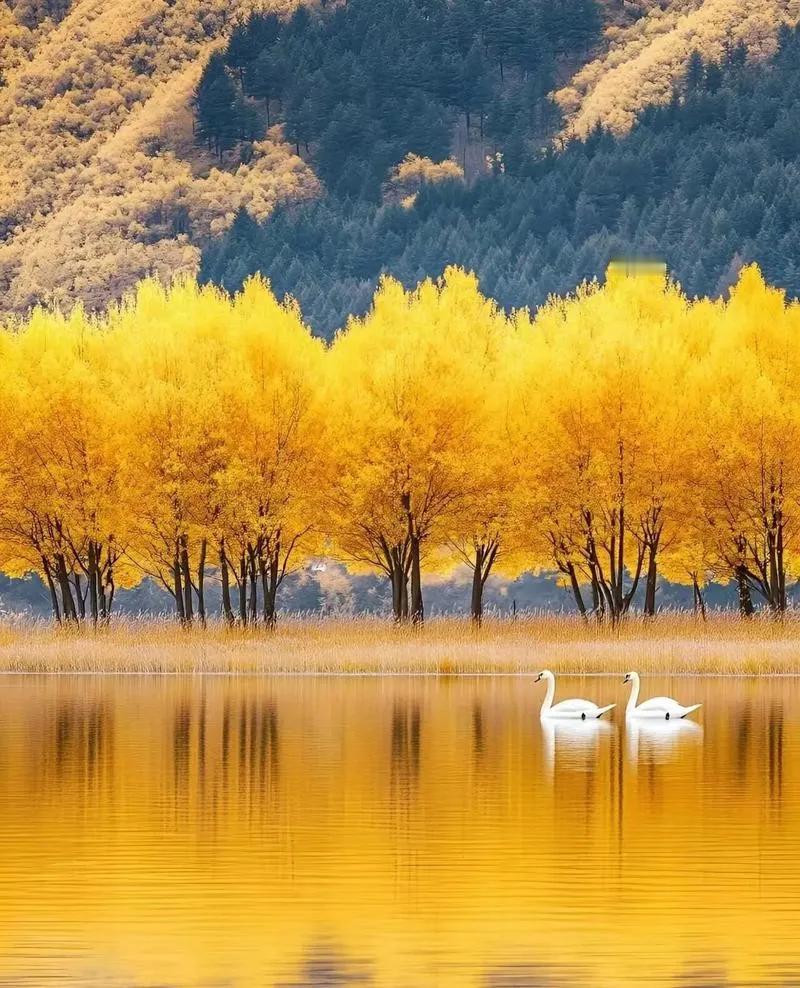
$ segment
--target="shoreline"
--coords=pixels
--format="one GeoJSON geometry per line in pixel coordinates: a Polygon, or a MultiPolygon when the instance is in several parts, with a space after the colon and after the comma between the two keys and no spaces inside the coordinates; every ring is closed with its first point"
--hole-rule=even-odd
{"type": "MultiPolygon", "coordinates": [[[[514,672],[456,672],[442,673],[434,671],[363,671],[359,672],[270,670],[256,671],[214,670],[167,670],[133,671],[97,669],[74,670],[62,669],[26,670],[0,669],[0,678],[69,678],[73,677],[147,679],[165,678],[186,679],[190,678],[249,679],[269,680],[274,679],[407,679],[442,680],[465,679],[527,679],[536,676],[536,670],[514,672]]],[[[676,668],[665,670],[653,670],[641,674],[641,680],[677,676],[683,679],[758,680],[789,680],[800,679],[800,670],[793,672],[708,672],[676,668]]],[[[617,679],[620,673],[613,671],[575,671],[564,669],[554,673],[561,679],[617,679]]]]}
{"type": "Polygon", "coordinates": [[[800,615],[789,614],[780,622],[763,616],[747,622],[727,612],[713,615],[704,623],[690,613],[674,612],[648,620],[634,615],[617,627],[588,624],[569,615],[527,615],[516,619],[488,618],[479,629],[463,618],[432,618],[421,628],[399,627],[378,618],[285,618],[273,629],[228,627],[219,623],[186,629],[166,620],[120,619],[109,627],[64,629],[41,623],[0,624],[0,675],[30,674],[234,676],[291,677],[527,677],[547,666],[560,676],[614,676],[635,667],[643,676],[660,675],[745,677],[751,676],[800,677],[800,615]]]}

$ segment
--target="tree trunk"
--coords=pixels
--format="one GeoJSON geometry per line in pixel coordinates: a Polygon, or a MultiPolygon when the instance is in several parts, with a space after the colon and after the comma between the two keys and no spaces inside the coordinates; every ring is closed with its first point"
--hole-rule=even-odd
{"type": "Polygon", "coordinates": [[[95,594],[98,606],[98,618],[101,623],[106,623],[109,618],[109,614],[110,602],[108,602],[103,584],[103,574],[99,564],[95,571],[95,594]]]}
{"type": "Polygon", "coordinates": [[[244,549],[240,557],[239,601],[239,615],[241,624],[246,627],[247,621],[247,564],[244,549]]]}
{"type": "Polygon", "coordinates": [[[421,584],[420,555],[420,542],[419,537],[415,535],[412,539],[411,544],[410,600],[409,605],[410,617],[413,624],[418,625],[424,622],[424,607],[421,584]]]}
{"type": "Polygon", "coordinates": [[[778,582],[778,604],[781,615],[785,612],[787,607],[786,588],[786,573],[784,563],[784,536],[783,538],[784,527],[782,517],[778,529],[776,551],[778,582]]]}
{"type": "MultiPolygon", "coordinates": [[[[585,619],[587,616],[586,609],[574,564],[570,562],[567,565],[567,572],[569,576],[572,592],[581,617],[585,619]]],[[[596,588],[593,582],[593,593],[596,597],[596,588]]],[[[598,607],[595,602],[595,609],[598,607]]]]}
{"type": "Polygon", "coordinates": [[[56,588],[53,578],[52,571],[49,561],[46,556],[42,555],[42,562],[47,584],[49,589],[53,616],[57,624],[61,625],[61,615],[56,588]]]}
{"type": "Polygon", "coordinates": [[[614,618],[619,619],[623,612],[623,590],[624,568],[624,551],[625,533],[624,520],[625,516],[624,505],[619,508],[618,521],[619,530],[618,539],[618,552],[615,594],[614,600],[615,608],[614,618]]]}
{"type": "Polygon", "coordinates": [[[479,627],[482,623],[483,608],[482,605],[482,594],[483,586],[481,578],[482,560],[482,547],[477,550],[476,563],[473,569],[473,574],[471,596],[471,617],[474,624],[479,627]]]}
{"type": "Polygon", "coordinates": [[[614,576],[613,571],[615,557],[615,541],[612,535],[611,567],[612,571],[612,584],[610,588],[603,575],[593,534],[591,532],[591,517],[587,515],[587,524],[589,528],[589,534],[587,540],[586,555],[591,576],[593,596],[595,604],[595,610],[598,620],[604,620],[607,614],[611,616],[612,623],[615,619],[615,599],[613,589],[614,576]]]}
{"type": "Polygon", "coordinates": [[[180,540],[180,561],[183,589],[184,620],[187,625],[191,625],[193,621],[193,613],[192,590],[191,573],[188,549],[188,539],[186,535],[183,535],[180,540]]]}
{"type": "MultiPolygon", "coordinates": [[[[599,623],[605,619],[607,611],[613,617],[614,609],[613,595],[604,578],[597,553],[597,548],[594,535],[592,513],[588,511],[583,511],[583,520],[586,530],[586,543],[584,552],[590,575],[593,606],[593,613],[599,623]]],[[[613,583],[614,540],[612,534],[611,570],[613,583]]]]}
{"type": "Polygon", "coordinates": [[[58,582],[62,600],[62,611],[64,619],[67,623],[77,623],[77,616],[75,605],[70,587],[66,565],[63,555],[59,554],[56,558],[56,569],[58,582]]]}
{"type": "Polygon", "coordinates": [[[88,549],[88,591],[90,608],[90,612],[92,623],[96,627],[98,623],[99,612],[98,597],[98,587],[97,572],[99,567],[98,550],[93,540],[89,540],[88,549]]]}
{"type": "Polygon", "coordinates": [[[280,563],[280,541],[277,539],[274,549],[270,552],[268,574],[268,603],[265,599],[265,619],[268,627],[274,628],[277,621],[277,606],[276,608],[280,563]]]}
{"type": "Polygon", "coordinates": [[[198,616],[203,627],[206,625],[206,617],[204,591],[205,566],[207,551],[207,541],[204,537],[201,541],[197,575],[197,596],[198,616]]]}
{"type": "Polygon", "coordinates": [[[182,587],[180,553],[176,543],[175,555],[173,562],[173,592],[175,600],[176,612],[178,618],[181,625],[186,625],[186,618],[184,606],[184,597],[182,587]]]}
{"type": "Polygon", "coordinates": [[[657,548],[657,542],[649,544],[648,553],[648,565],[646,577],[644,612],[646,616],[655,616],[657,579],[657,564],[656,560],[657,548]]]}
{"type": "Polygon", "coordinates": [[[399,623],[405,621],[408,617],[408,579],[406,555],[403,547],[397,545],[388,551],[389,570],[392,592],[393,613],[395,621],[399,623]]]}
{"type": "Polygon", "coordinates": [[[783,530],[782,513],[773,507],[772,526],[767,533],[767,541],[769,576],[769,604],[771,609],[776,616],[782,616],[786,609],[785,578],[785,573],[783,561],[783,530]]]}
{"type": "Polygon", "coordinates": [[[390,577],[392,596],[393,617],[395,621],[399,623],[402,619],[402,583],[405,579],[404,574],[395,550],[393,550],[390,571],[390,577]]]}
{"type": "Polygon", "coordinates": [[[412,624],[421,624],[424,620],[424,607],[422,595],[420,563],[420,536],[416,528],[414,516],[411,507],[410,493],[403,493],[402,498],[402,505],[406,514],[408,530],[408,542],[410,550],[410,598],[409,607],[412,624]]]}
{"type": "Polygon", "coordinates": [[[491,539],[475,547],[475,559],[473,565],[473,575],[471,599],[471,614],[473,622],[478,626],[482,623],[483,609],[483,594],[486,582],[490,574],[496,558],[499,546],[498,539],[491,539]]]}
{"type": "Polygon", "coordinates": [[[79,621],[84,622],[86,614],[85,609],[85,599],[82,587],[80,574],[76,571],[73,575],[73,581],[75,588],[75,598],[79,621]]]}
{"type": "Polygon", "coordinates": [[[258,566],[262,589],[262,615],[265,626],[269,624],[270,620],[269,613],[269,584],[268,561],[262,550],[259,554],[258,561],[258,566]]]}
{"type": "Polygon", "coordinates": [[[234,622],[234,618],[231,601],[230,590],[230,577],[224,539],[221,539],[219,545],[219,558],[222,588],[222,601],[224,621],[230,627],[234,622]]]}
{"type": "Polygon", "coordinates": [[[248,544],[249,570],[250,590],[249,605],[248,609],[249,613],[249,620],[251,624],[256,624],[258,603],[257,598],[258,594],[256,552],[252,545],[248,544]]]}
{"type": "Polygon", "coordinates": [[[740,612],[743,617],[750,618],[754,613],[754,608],[749,583],[748,583],[744,566],[736,566],[736,574],[740,612]]]}
{"type": "Polygon", "coordinates": [[[695,615],[699,611],[704,622],[707,616],[704,598],[697,577],[697,573],[692,573],[694,604],[695,615]]]}
{"type": "Polygon", "coordinates": [[[594,614],[600,619],[602,619],[602,612],[603,608],[602,603],[602,599],[597,579],[593,569],[592,572],[591,586],[592,600],[592,609],[594,614]]]}
{"type": "Polygon", "coordinates": [[[104,581],[107,588],[107,597],[102,585],[102,574],[98,571],[98,579],[100,583],[101,591],[101,612],[105,621],[109,621],[111,616],[115,591],[114,572],[110,549],[109,551],[106,565],[104,581]]]}

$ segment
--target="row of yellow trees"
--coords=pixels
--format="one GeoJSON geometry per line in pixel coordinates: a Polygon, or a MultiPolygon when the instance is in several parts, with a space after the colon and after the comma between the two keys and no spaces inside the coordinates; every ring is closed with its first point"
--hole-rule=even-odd
{"type": "Polygon", "coordinates": [[[352,320],[329,348],[310,335],[296,306],[278,304],[265,283],[255,278],[235,297],[186,281],[167,289],[151,281],[102,319],[39,312],[1,333],[0,565],[8,575],[38,572],[49,588],[54,616],[62,622],[102,621],[110,615],[115,589],[151,576],[172,595],[180,621],[205,620],[207,581],[219,580],[226,622],[275,622],[278,590],[288,571],[321,553],[387,575],[396,619],[423,619],[422,574],[467,566],[472,573],[471,614],[480,621],[484,585],[490,573],[557,569],[581,613],[618,621],[642,589],[646,614],[655,614],[658,574],[693,586],[698,607],[707,580],[735,581],[744,615],[760,601],[777,614],[786,609],[786,582],[795,562],[800,494],[800,311],[749,267],[727,301],[689,301],[659,273],[631,275],[612,268],[604,286],[584,286],[571,298],[553,300],[532,317],[526,310],[507,316],[480,294],[475,278],[455,268],[410,292],[386,279],[368,316],[352,320]]]}

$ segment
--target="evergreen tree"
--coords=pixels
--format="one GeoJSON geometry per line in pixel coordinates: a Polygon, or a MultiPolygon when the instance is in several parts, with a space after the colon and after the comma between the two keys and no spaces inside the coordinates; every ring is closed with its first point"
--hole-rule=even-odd
{"type": "MultiPolygon", "coordinates": [[[[525,5],[456,0],[451,4],[413,0],[397,14],[393,44],[403,46],[412,36],[421,47],[394,61],[401,69],[382,71],[374,102],[369,94],[381,60],[356,54],[358,29],[371,24],[375,11],[388,18],[386,1],[351,0],[347,8],[329,16],[337,22],[336,42],[323,53],[312,46],[304,66],[320,58],[328,71],[347,65],[345,89],[355,97],[333,109],[325,102],[325,84],[296,72],[286,83],[286,136],[312,157],[330,192],[318,202],[279,209],[254,235],[231,234],[209,245],[203,255],[202,276],[235,288],[240,272],[263,271],[278,292],[296,295],[315,330],[330,337],[351,313],[362,311],[383,271],[391,273],[409,287],[455,262],[476,271],[487,289],[503,306],[540,305],[550,291],[569,292],[581,279],[599,276],[614,255],[661,257],[690,294],[713,294],[730,284],[733,258],[760,263],[771,282],[797,292],[800,236],[800,32],[782,31],[780,50],[771,64],[746,64],[737,48],[714,69],[696,58],[668,106],[648,108],[630,133],[620,138],[599,129],[557,151],[538,151],[530,85],[507,53],[502,84],[495,49],[508,9],[522,10],[525,5]],[[387,171],[410,149],[438,160],[447,156],[454,113],[477,113],[483,94],[475,94],[474,83],[489,80],[485,134],[498,144],[486,175],[469,185],[452,181],[421,188],[411,209],[381,204],[381,189],[387,171]],[[442,64],[464,73],[448,104],[442,96],[442,64]],[[448,44],[426,43],[433,20],[448,44]],[[470,24],[478,37],[464,50],[470,24]],[[443,25],[457,8],[458,17],[445,32],[443,25]]],[[[569,28],[556,6],[536,6],[537,27],[551,39],[569,28]]],[[[326,26],[307,17],[293,44],[326,26]]]]}
{"type": "Polygon", "coordinates": [[[223,152],[233,147],[242,132],[242,107],[237,90],[227,71],[223,53],[216,53],[210,60],[202,75],[194,96],[194,102],[196,110],[196,135],[199,141],[206,143],[222,158],[223,152]]]}

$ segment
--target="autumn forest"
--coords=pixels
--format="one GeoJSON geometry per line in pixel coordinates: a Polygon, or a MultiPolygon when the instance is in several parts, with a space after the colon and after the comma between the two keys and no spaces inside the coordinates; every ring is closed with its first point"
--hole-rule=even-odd
{"type": "Polygon", "coordinates": [[[0,0],[0,985],[422,988],[491,988],[800,985],[800,786],[800,0],[0,0]]]}
{"type": "Polygon", "coordinates": [[[175,616],[185,624],[209,618],[204,596],[210,580],[221,585],[222,618],[229,623],[273,625],[285,574],[316,556],[326,555],[386,576],[396,621],[423,621],[422,576],[467,568],[472,579],[468,611],[480,622],[484,584],[492,572],[557,571],[584,617],[616,623],[640,598],[645,615],[656,614],[659,576],[692,586],[700,614],[708,581],[734,582],[743,616],[760,605],[779,616],[787,608],[787,584],[797,564],[800,499],[800,359],[796,345],[800,307],[766,284],[756,266],[745,268],[727,300],[689,300],[659,269],[616,265],[602,285],[592,283],[537,310],[505,313],[480,292],[475,277],[455,268],[409,292],[391,278],[383,281],[368,316],[351,320],[330,346],[311,335],[296,304],[279,304],[264,281],[253,278],[236,297],[187,279],[167,290],[152,280],[102,318],[37,312],[1,337],[4,373],[0,392],[5,428],[0,466],[0,547],[3,570],[12,576],[36,571],[49,589],[53,614],[62,623],[106,621],[117,589],[151,577],[173,596],[175,616]]]}
{"type": "Polygon", "coordinates": [[[791,345],[800,290],[800,11],[795,0],[306,0],[143,0],[134,8],[117,0],[12,0],[0,10],[0,332],[5,370],[0,386],[6,430],[0,450],[0,609],[51,614],[62,624],[103,623],[112,614],[171,610],[185,626],[218,617],[244,627],[275,624],[279,608],[387,612],[412,626],[444,609],[480,617],[494,608],[562,607],[615,626],[623,615],[690,605],[783,615],[795,584],[797,481],[791,451],[797,389],[791,345]]]}

